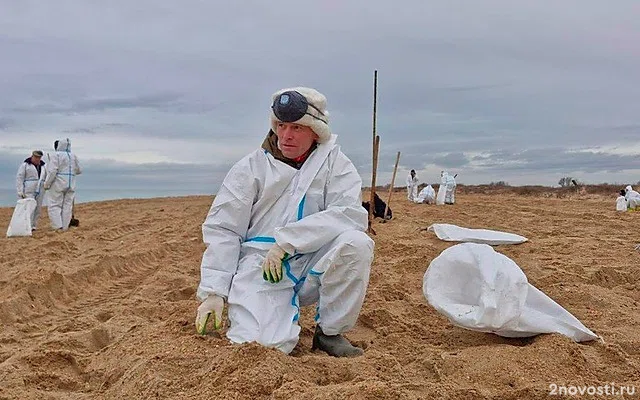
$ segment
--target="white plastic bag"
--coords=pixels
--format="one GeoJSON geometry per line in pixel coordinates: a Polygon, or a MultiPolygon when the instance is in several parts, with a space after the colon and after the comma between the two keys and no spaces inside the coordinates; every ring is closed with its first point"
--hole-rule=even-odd
{"type": "Polygon", "coordinates": [[[465,228],[450,224],[433,224],[428,227],[428,231],[433,231],[439,239],[446,241],[468,242],[475,243],[479,243],[491,245],[512,244],[519,244],[528,241],[527,238],[516,234],[484,229],[475,229],[465,228]]]}
{"type": "Polygon", "coordinates": [[[424,187],[418,195],[414,202],[422,204],[425,203],[431,204],[434,202],[435,198],[435,191],[431,185],[427,185],[429,186],[424,187]]]}
{"type": "Polygon", "coordinates": [[[623,212],[627,211],[627,201],[624,196],[619,196],[616,201],[616,210],[622,212],[623,212]]]}
{"type": "Polygon", "coordinates": [[[436,200],[436,205],[443,205],[445,204],[446,192],[446,178],[447,177],[443,176],[441,178],[441,182],[438,189],[436,200]]]}
{"type": "Polygon", "coordinates": [[[32,216],[37,204],[35,199],[31,198],[27,198],[18,200],[11,219],[7,232],[7,237],[17,237],[32,236],[32,216]]]}
{"type": "Polygon", "coordinates": [[[475,331],[494,333],[504,337],[528,337],[543,333],[559,333],[569,337],[578,342],[593,340],[599,338],[571,314],[543,293],[529,283],[524,273],[514,261],[496,251],[489,245],[470,243],[463,243],[448,248],[432,261],[424,276],[423,283],[423,292],[429,304],[446,317],[455,325],[475,331]]]}

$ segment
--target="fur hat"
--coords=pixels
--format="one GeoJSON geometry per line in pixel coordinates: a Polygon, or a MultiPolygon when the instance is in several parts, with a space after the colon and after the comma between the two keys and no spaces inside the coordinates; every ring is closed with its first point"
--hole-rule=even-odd
{"type": "MultiPolygon", "coordinates": [[[[329,118],[329,114],[326,108],[327,101],[325,96],[313,88],[300,87],[281,89],[272,95],[272,103],[281,94],[287,91],[296,91],[305,97],[308,103],[315,107],[309,107],[307,111],[310,115],[306,114],[294,123],[310,127],[318,136],[318,142],[321,143],[328,141],[331,136],[331,131],[328,124],[329,118]]],[[[274,113],[273,109],[271,109],[271,129],[276,132],[277,125],[280,121],[274,113]]]]}

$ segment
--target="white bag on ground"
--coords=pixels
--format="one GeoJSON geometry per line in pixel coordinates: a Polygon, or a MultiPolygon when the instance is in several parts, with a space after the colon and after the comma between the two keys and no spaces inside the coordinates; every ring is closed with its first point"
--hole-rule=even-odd
{"type": "Polygon", "coordinates": [[[616,210],[619,211],[623,212],[627,211],[628,206],[627,201],[624,196],[619,196],[616,200],[616,210]]]}
{"type": "Polygon", "coordinates": [[[445,250],[432,261],[424,276],[423,283],[423,292],[429,304],[446,317],[455,325],[475,331],[493,333],[505,337],[528,337],[543,333],[559,333],[569,337],[578,342],[593,340],[599,338],[571,314],[550,298],[529,283],[524,273],[514,261],[495,251],[492,247],[482,244],[466,243],[453,246],[445,250]]]}
{"type": "Polygon", "coordinates": [[[422,189],[415,200],[416,203],[420,203],[421,204],[425,203],[430,204],[434,203],[435,199],[435,191],[431,185],[428,185],[422,189]]]}
{"type": "Polygon", "coordinates": [[[512,244],[519,244],[528,241],[527,238],[516,234],[484,229],[475,229],[465,228],[450,224],[433,224],[428,227],[428,231],[433,231],[439,239],[446,241],[466,242],[487,244],[491,245],[512,244]]]}
{"type": "Polygon", "coordinates": [[[436,200],[436,205],[443,205],[445,204],[446,192],[446,177],[443,176],[441,179],[441,182],[438,189],[436,200]]]}
{"type": "Polygon", "coordinates": [[[32,223],[31,219],[34,211],[37,204],[35,199],[31,198],[26,198],[18,200],[11,219],[7,232],[7,237],[32,236],[32,223]]]}

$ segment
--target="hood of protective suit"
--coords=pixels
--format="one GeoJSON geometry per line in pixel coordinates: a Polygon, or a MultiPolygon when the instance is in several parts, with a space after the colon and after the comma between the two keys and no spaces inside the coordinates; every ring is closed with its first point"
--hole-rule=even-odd
{"type": "Polygon", "coordinates": [[[625,191],[628,192],[632,191],[633,189],[631,185],[627,185],[629,186],[626,186],[625,191]]]}
{"type": "Polygon", "coordinates": [[[71,144],[69,138],[64,138],[66,139],[59,139],[58,141],[58,145],[56,150],[59,151],[69,152],[71,149],[71,144]]]}

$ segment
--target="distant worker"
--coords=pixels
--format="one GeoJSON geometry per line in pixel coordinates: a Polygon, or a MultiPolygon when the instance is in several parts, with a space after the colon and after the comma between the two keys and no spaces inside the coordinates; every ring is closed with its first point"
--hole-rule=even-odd
{"type": "Polygon", "coordinates": [[[407,197],[409,201],[414,202],[417,197],[418,191],[417,193],[418,187],[418,178],[417,178],[415,170],[412,169],[407,177],[406,181],[407,191],[407,197]]]}
{"type": "Polygon", "coordinates": [[[62,140],[55,140],[54,145],[55,153],[48,155],[47,176],[43,186],[48,192],[48,212],[52,228],[57,231],[66,231],[69,227],[72,217],[73,207],[75,196],[76,180],[76,176],[82,173],[77,156],[71,152],[71,146],[69,138],[62,140]]]}
{"type": "Polygon", "coordinates": [[[445,204],[452,205],[455,203],[455,196],[456,184],[455,177],[457,177],[457,173],[455,176],[449,175],[449,174],[445,172],[446,180],[446,187],[445,204]]]}
{"type": "Polygon", "coordinates": [[[640,206],[640,193],[639,193],[633,189],[631,185],[628,185],[625,189],[625,197],[627,201],[628,208],[633,210],[637,210],[640,206]]]}
{"type": "Polygon", "coordinates": [[[36,206],[31,217],[31,230],[36,230],[37,226],[37,221],[39,217],[44,196],[42,189],[43,166],[46,164],[42,160],[43,152],[39,150],[34,150],[29,158],[25,159],[18,169],[16,177],[16,188],[18,198],[32,198],[36,200],[36,206]]]}

